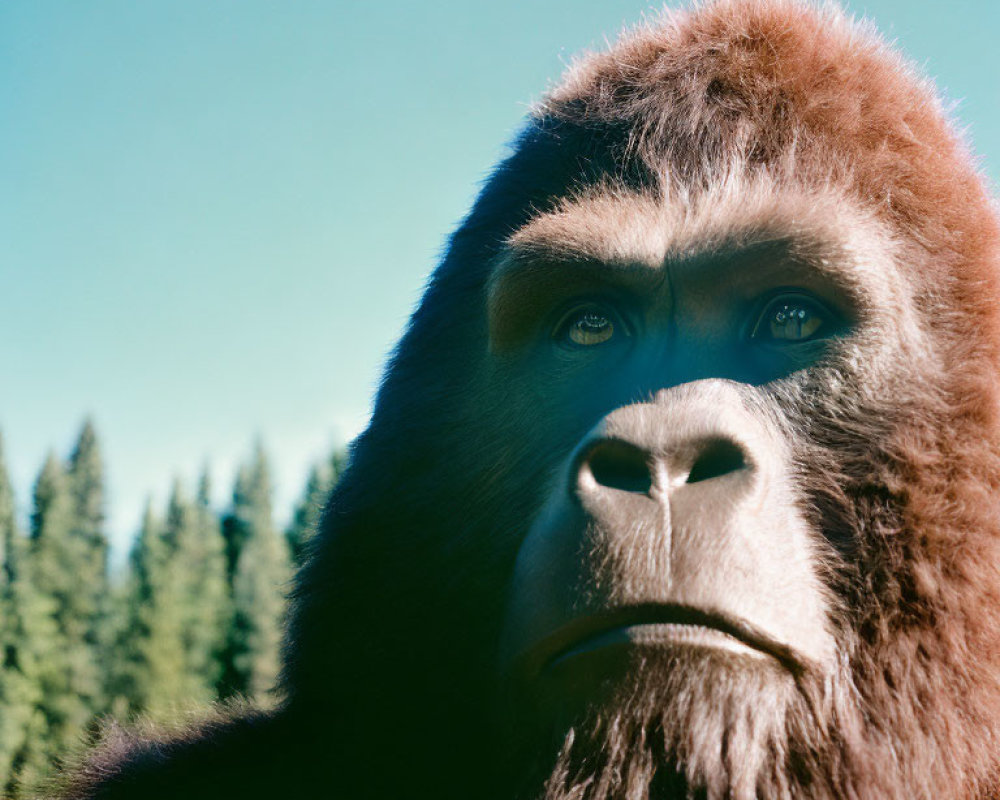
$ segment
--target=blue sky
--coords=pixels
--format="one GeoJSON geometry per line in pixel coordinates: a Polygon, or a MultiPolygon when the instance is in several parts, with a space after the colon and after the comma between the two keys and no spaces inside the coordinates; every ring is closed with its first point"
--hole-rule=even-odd
{"type": "MultiPolygon", "coordinates": [[[[174,475],[190,480],[210,461],[219,504],[225,503],[235,466],[259,433],[276,461],[278,514],[283,519],[309,465],[362,427],[385,355],[399,334],[447,237],[527,109],[579,49],[597,46],[660,5],[624,0],[507,0],[503,2],[180,0],[57,2],[53,0],[6,0],[0,4],[0,286],[0,421],[22,511],[27,511],[32,481],[49,447],[65,455],[84,415],[93,414],[104,444],[109,476],[109,527],[120,553],[135,528],[147,494],[161,502],[174,475]]],[[[979,1],[858,0],[847,7],[870,17],[937,81],[964,124],[991,180],[1000,182],[1000,3],[979,1]]]]}

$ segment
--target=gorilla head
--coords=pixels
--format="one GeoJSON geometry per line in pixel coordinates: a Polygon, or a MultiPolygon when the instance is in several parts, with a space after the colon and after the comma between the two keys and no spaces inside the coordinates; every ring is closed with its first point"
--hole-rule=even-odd
{"type": "Polygon", "coordinates": [[[354,444],[351,467],[332,497],[310,562],[299,579],[284,676],[287,704],[272,718],[212,727],[161,748],[149,773],[194,797],[225,778],[250,798],[295,790],[317,797],[554,798],[983,798],[995,789],[1000,763],[1000,573],[997,446],[1000,237],[984,186],[929,88],[871,32],[838,14],[783,0],[721,0],[632,32],[607,53],[586,57],[540,105],[457,232],[386,372],[369,429],[354,444]]]}

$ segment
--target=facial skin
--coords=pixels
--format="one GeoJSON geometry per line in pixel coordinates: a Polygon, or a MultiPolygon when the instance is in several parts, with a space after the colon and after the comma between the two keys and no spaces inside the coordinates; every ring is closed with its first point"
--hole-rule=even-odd
{"type": "Polygon", "coordinates": [[[269,715],[232,714],[174,736],[109,740],[65,797],[110,800],[279,796],[531,800],[724,800],[985,800],[1000,797],[1000,278],[1000,227],[984,185],[929,87],[872,33],[836,13],[785,0],[719,0],[626,34],[610,51],[583,58],[535,110],[454,236],[385,374],[369,427],[353,445],[350,467],[331,497],[310,561],[297,579],[279,710],[269,715]]]}
{"type": "MultiPolygon", "coordinates": [[[[520,546],[504,649],[511,659],[533,659],[531,647],[566,649],[564,639],[590,635],[589,616],[602,631],[607,624],[627,624],[631,607],[655,629],[659,607],[681,641],[693,638],[691,626],[672,618],[729,608],[718,622],[757,631],[755,657],[763,650],[779,660],[823,664],[832,648],[825,635],[826,615],[812,564],[817,560],[805,521],[796,507],[789,449],[782,431],[762,409],[769,407],[768,387],[816,366],[851,330],[855,309],[835,280],[796,258],[788,241],[767,242],[651,263],[612,264],[544,258],[542,247],[533,248],[520,264],[516,254],[494,273],[490,294],[491,348],[499,355],[498,380],[542,382],[557,399],[565,425],[593,423],[559,471],[551,495],[520,546]],[[582,625],[582,633],[562,632],[582,625]]],[[[718,640],[718,646],[733,651],[733,641],[718,640]]],[[[514,237],[523,248],[530,230],[514,237]]]]}

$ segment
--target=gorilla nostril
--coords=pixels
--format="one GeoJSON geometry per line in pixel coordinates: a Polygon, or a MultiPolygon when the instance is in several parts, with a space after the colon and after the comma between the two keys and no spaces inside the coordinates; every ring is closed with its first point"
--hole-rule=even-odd
{"type": "Polygon", "coordinates": [[[606,440],[597,445],[585,460],[596,483],[605,487],[631,492],[645,494],[651,490],[652,481],[648,453],[626,442],[614,440],[606,440]]]}
{"type": "Polygon", "coordinates": [[[695,483],[722,476],[741,469],[747,466],[742,449],[728,439],[715,439],[704,444],[698,456],[695,460],[686,479],[686,483],[695,483]]]}

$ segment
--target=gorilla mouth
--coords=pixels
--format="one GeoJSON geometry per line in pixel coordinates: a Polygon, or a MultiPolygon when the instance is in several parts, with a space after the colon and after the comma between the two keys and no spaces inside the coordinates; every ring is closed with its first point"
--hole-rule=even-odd
{"type": "Polygon", "coordinates": [[[651,604],[614,610],[594,616],[573,620],[543,641],[535,651],[534,663],[539,665],[539,672],[555,669],[575,659],[610,650],[633,651],[637,649],[702,648],[749,658],[773,659],[792,672],[799,673],[803,666],[790,649],[745,621],[687,606],[651,604]]]}

